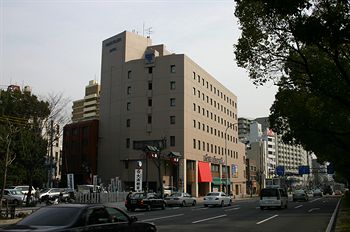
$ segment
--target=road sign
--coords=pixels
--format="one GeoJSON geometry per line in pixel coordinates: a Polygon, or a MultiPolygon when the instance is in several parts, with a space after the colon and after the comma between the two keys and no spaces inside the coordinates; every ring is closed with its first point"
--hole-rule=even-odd
{"type": "Polygon", "coordinates": [[[142,191],[142,169],[135,169],[135,191],[138,192],[142,191]]]}
{"type": "Polygon", "coordinates": [[[303,165],[301,166],[299,166],[299,175],[308,174],[310,174],[310,170],[309,166],[303,165]]]}
{"type": "Polygon", "coordinates": [[[279,176],[284,176],[285,172],[285,170],[284,166],[276,166],[276,174],[279,176]]]}
{"type": "Polygon", "coordinates": [[[74,190],[74,174],[67,174],[67,188],[70,189],[74,190]]]}
{"type": "Polygon", "coordinates": [[[334,165],[332,163],[329,163],[328,167],[327,165],[327,174],[334,174],[334,165]]]}

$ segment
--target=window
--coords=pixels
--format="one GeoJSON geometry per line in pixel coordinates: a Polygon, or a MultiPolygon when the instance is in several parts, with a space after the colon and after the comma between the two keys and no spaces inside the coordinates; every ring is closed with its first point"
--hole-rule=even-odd
{"type": "Polygon", "coordinates": [[[171,65],[170,67],[170,71],[171,73],[175,73],[176,71],[176,66],[175,65],[171,65]]]}
{"type": "Polygon", "coordinates": [[[196,111],[196,105],[197,104],[193,103],[193,110],[196,111]]]}
{"type": "Polygon", "coordinates": [[[126,141],[126,148],[130,148],[130,138],[127,138],[126,141]]]}
{"type": "Polygon", "coordinates": [[[175,136],[170,136],[170,146],[175,146],[175,136]]]}
{"type": "Polygon", "coordinates": [[[148,90],[152,90],[152,82],[148,82],[148,90]]]}
{"type": "Polygon", "coordinates": [[[193,127],[196,128],[196,120],[193,120],[193,127]]]}
{"type": "Polygon", "coordinates": [[[171,81],[170,84],[170,90],[175,90],[176,88],[175,81],[171,81]]]}
{"type": "Polygon", "coordinates": [[[196,139],[193,139],[193,148],[196,149],[196,139]]]}
{"type": "Polygon", "coordinates": [[[193,87],[193,95],[196,95],[196,89],[197,88],[193,87]]]}
{"type": "Polygon", "coordinates": [[[149,74],[153,73],[153,67],[148,67],[148,72],[149,74]]]}
{"type": "Polygon", "coordinates": [[[201,147],[201,142],[202,141],[198,140],[198,148],[200,151],[201,147]]]}
{"type": "Polygon", "coordinates": [[[152,123],[152,116],[150,115],[148,115],[148,121],[147,119],[149,125],[150,124],[152,123]]]}
{"type": "Polygon", "coordinates": [[[130,79],[131,79],[132,75],[132,71],[130,70],[129,69],[127,78],[130,79]]]}
{"type": "Polygon", "coordinates": [[[148,106],[151,107],[152,105],[152,99],[150,97],[148,100],[148,106]]]}
{"type": "Polygon", "coordinates": [[[175,116],[170,116],[170,124],[175,124],[175,116]]]}
{"type": "Polygon", "coordinates": [[[128,86],[127,89],[127,94],[130,95],[131,93],[131,86],[128,86]]]}
{"type": "Polygon", "coordinates": [[[126,127],[130,127],[130,119],[127,119],[126,122],[126,127]]]}
{"type": "Polygon", "coordinates": [[[170,106],[173,107],[175,106],[175,98],[171,98],[170,101],[170,106]]]}
{"type": "Polygon", "coordinates": [[[196,79],[196,74],[197,73],[193,72],[193,79],[196,79]]]}
{"type": "Polygon", "coordinates": [[[130,111],[131,107],[131,103],[129,102],[127,102],[127,111],[130,111]]]}

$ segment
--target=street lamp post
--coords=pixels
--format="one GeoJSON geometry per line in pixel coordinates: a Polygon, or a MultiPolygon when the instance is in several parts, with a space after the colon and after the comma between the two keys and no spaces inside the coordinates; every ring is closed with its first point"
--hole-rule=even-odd
{"type": "Polygon", "coordinates": [[[225,157],[226,161],[225,159],[226,167],[226,191],[227,195],[229,195],[228,182],[228,159],[227,142],[228,137],[227,135],[227,131],[228,129],[233,127],[234,129],[234,125],[239,124],[237,123],[229,123],[229,125],[227,125],[225,132],[225,157]]]}

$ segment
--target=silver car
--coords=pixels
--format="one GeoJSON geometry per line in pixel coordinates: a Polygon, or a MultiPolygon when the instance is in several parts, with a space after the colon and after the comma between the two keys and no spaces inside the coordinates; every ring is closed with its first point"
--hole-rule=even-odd
{"type": "Polygon", "coordinates": [[[232,200],[230,196],[227,195],[223,192],[209,192],[204,198],[204,207],[208,207],[210,205],[218,205],[222,207],[225,205],[230,205],[232,204],[232,200]]]}
{"type": "Polygon", "coordinates": [[[296,190],[293,192],[293,196],[292,197],[293,201],[303,200],[304,201],[308,201],[309,199],[307,192],[305,190],[299,189],[301,190],[296,190]]]}
{"type": "Polygon", "coordinates": [[[196,204],[196,199],[191,196],[190,194],[181,192],[177,192],[179,193],[174,193],[169,196],[165,197],[165,201],[168,206],[175,205],[187,206],[188,205],[195,206],[196,204]]]}
{"type": "Polygon", "coordinates": [[[26,197],[20,190],[12,189],[4,189],[4,193],[3,198],[7,200],[8,202],[16,205],[20,205],[24,203],[26,201],[26,197]]]}

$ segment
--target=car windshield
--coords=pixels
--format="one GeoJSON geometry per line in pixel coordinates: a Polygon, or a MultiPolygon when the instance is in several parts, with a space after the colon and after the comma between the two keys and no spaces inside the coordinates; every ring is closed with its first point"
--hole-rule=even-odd
{"type": "Polygon", "coordinates": [[[139,199],[145,198],[145,195],[142,193],[134,193],[136,194],[132,195],[132,198],[139,199]]]}
{"type": "Polygon", "coordinates": [[[295,193],[299,194],[303,194],[304,192],[304,190],[296,190],[295,193]]]}
{"type": "Polygon", "coordinates": [[[262,189],[261,196],[266,197],[273,197],[277,196],[277,189],[262,189]]]}
{"type": "Polygon", "coordinates": [[[71,224],[76,218],[79,214],[80,208],[74,207],[44,207],[39,209],[25,218],[21,221],[17,223],[18,225],[37,226],[66,226],[71,224]]]}
{"type": "Polygon", "coordinates": [[[207,196],[219,196],[221,194],[217,192],[214,193],[208,193],[207,196]]]}

